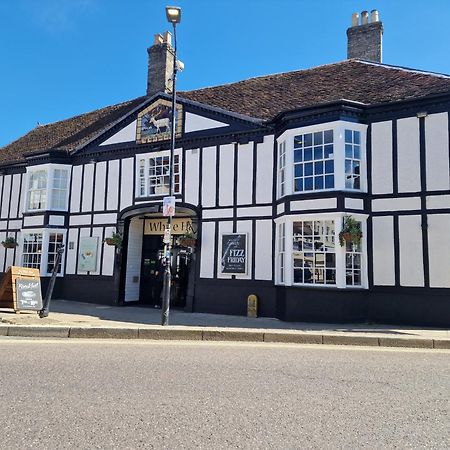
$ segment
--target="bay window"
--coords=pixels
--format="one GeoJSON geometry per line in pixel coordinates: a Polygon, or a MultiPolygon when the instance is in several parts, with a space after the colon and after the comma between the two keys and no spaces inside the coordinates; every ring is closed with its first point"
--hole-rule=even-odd
{"type": "MultiPolygon", "coordinates": [[[[31,230],[27,231],[22,234],[22,266],[41,270],[41,276],[51,275],[59,246],[64,243],[66,231],[62,230],[45,229],[43,230],[31,230]]],[[[62,264],[63,258],[62,259],[58,270],[58,274],[62,274],[63,272],[62,264]]]]}
{"type": "MultiPolygon", "coordinates": [[[[139,196],[144,197],[156,195],[168,195],[170,182],[170,156],[168,151],[163,153],[142,155],[137,157],[138,164],[137,183],[137,191],[139,196]]],[[[174,193],[180,193],[181,181],[181,155],[177,151],[174,156],[174,193]]]]}
{"type": "Polygon", "coordinates": [[[365,191],[366,187],[365,166],[365,139],[366,125],[341,121],[337,121],[325,124],[309,126],[285,131],[278,139],[278,199],[286,195],[320,191],[339,190],[365,191]]]}
{"type": "Polygon", "coordinates": [[[346,242],[342,248],[339,242],[339,234],[342,229],[345,213],[324,213],[313,216],[305,215],[286,216],[276,219],[276,250],[277,258],[276,283],[291,286],[309,286],[347,288],[358,287],[363,288],[367,287],[366,265],[366,245],[365,241],[366,229],[366,217],[363,213],[352,216],[361,223],[361,229],[364,236],[358,244],[346,242]]]}
{"type": "Polygon", "coordinates": [[[33,167],[27,169],[28,174],[27,197],[27,211],[55,210],[60,211],[64,211],[68,209],[69,181],[69,174],[70,168],[67,166],[51,164],[33,167]]]}

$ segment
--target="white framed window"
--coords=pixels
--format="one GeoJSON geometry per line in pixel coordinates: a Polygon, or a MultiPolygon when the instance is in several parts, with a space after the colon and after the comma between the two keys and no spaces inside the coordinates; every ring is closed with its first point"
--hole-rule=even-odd
{"type": "Polygon", "coordinates": [[[367,190],[366,173],[366,160],[365,149],[367,125],[362,124],[339,121],[309,126],[285,131],[278,139],[278,170],[277,177],[278,189],[277,193],[279,198],[286,195],[335,190],[346,191],[359,191],[363,192],[367,190]]]}
{"type": "Polygon", "coordinates": [[[294,138],[294,184],[293,188],[294,192],[313,191],[334,188],[334,161],[333,138],[333,130],[326,130],[296,135],[294,138]]]}
{"type": "Polygon", "coordinates": [[[68,209],[69,184],[70,172],[70,166],[64,165],[47,164],[45,165],[27,168],[28,180],[26,198],[26,211],[33,211],[52,210],[65,211],[68,209]]]}
{"type": "Polygon", "coordinates": [[[47,206],[47,181],[48,173],[47,169],[42,169],[38,170],[34,170],[29,173],[28,184],[28,203],[27,201],[28,210],[45,210],[47,206]]]}
{"type": "Polygon", "coordinates": [[[278,271],[278,280],[279,284],[284,284],[285,280],[285,260],[286,242],[285,227],[285,223],[280,223],[278,226],[278,261],[277,265],[278,271]]]}
{"type": "Polygon", "coordinates": [[[34,232],[30,233],[28,232],[23,234],[22,255],[22,266],[30,268],[39,269],[40,271],[41,265],[42,254],[43,240],[43,232],[34,232]]]}
{"type": "MultiPolygon", "coordinates": [[[[170,156],[169,152],[162,152],[164,153],[140,155],[138,157],[137,191],[140,197],[144,197],[158,195],[166,195],[169,193],[170,177],[170,156]]],[[[174,155],[174,194],[181,193],[181,155],[178,150],[174,155]]]]}
{"type": "Polygon", "coordinates": [[[292,253],[293,257],[293,284],[319,284],[336,285],[336,261],[335,220],[297,220],[292,223],[293,231],[292,253]]]}
{"type": "MultiPolygon", "coordinates": [[[[59,245],[64,244],[66,235],[66,230],[48,229],[42,229],[40,230],[28,230],[23,232],[21,238],[21,248],[22,254],[21,256],[22,266],[32,268],[39,269],[42,277],[51,275],[56,258],[57,252],[59,245]]],[[[64,253],[59,266],[58,275],[62,276],[64,272],[63,263],[64,265],[64,253]]]]}
{"type": "Polygon", "coordinates": [[[346,129],[345,132],[345,188],[350,189],[359,190],[361,183],[361,132],[356,130],[346,129]]]}
{"type": "Polygon", "coordinates": [[[357,245],[348,243],[342,247],[339,243],[339,234],[342,229],[344,222],[345,213],[323,213],[318,215],[303,214],[281,217],[275,220],[277,237],[276,283],[288,286],[308,286],[322,288],[332,287],[339,288],[367,288],[367,265],[366,224],[367,216],[363,214],[351,214],[354,218],[360,222],[363,235],[361,242],[357,245]]]}
{"type": "Polygon", "coordinates": [[[286,166],[286,142],[284,141],[278,145],[279,152],[278,155],[278,191],[279,197],[283,197],[285,195],[286,173],[285,174],[286,166]]]}
{"type": "Polygon", "coordinates": [[[361,243],[357,243],[345,242],[345,249],[346,252],[345,257],[345,264],[346,286],[362,286],[362,270],[363,264],[362,264],[364,255],[362,249],[361,243]]]}

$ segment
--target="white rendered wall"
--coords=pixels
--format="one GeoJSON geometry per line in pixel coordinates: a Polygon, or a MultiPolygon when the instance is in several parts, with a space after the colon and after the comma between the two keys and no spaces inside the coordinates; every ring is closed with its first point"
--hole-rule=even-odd
{"type": "Polygon", "coordinates": [[[185,131],[186,133],[217,128],[227,126],[229,126],[229,124],[211,119],[201,116],[188,112],[186,112],[185,121],[185,131]]]}
{"type": "Polygon", "coordinates": [[[392,121],[386,121],[372,124],[372,192],[375,194],[384,194],[393,192],[393,179],[392,156],[392,121]]]}
{"type": "Polygon", "coordinates": [[[256,246],[255,253],[255,280],[272,280],[272,225],[272,220],[260,220],[256,222],[256,231],[255,242],[256,246]]]}
{"type": "Polygon", "coordinates": [[[202,149],[202,207],[211,207],[215,206],[216,196],[216,147],[207,147],[202,149]]]}
{"type": "Polygon", "coordinates": [[[387,216],[385,217],[373,217],[373,273],[374,285],[383,285],[390,286],[395,285],[395,268],[394,243],[393,216],[387,216]]]}
{"type": "Polygon", "coordinates": [[[134,172],[134,158],[128,158],[122,160],[122,168],[121,183],[120,187],[121,191],[120,204],[120,209],[122,210],[132,205],[133,201],[134,172]]]}
{"type": "Polygon", "coordinates": [[[15,174],[14,176],[13,174],[12,185],[12,191],[10,208],[10,212],[9,214],[10,218],[14,218],[18,217],[18,212],[20,197],[21,174],[15,174]]]}
{"type": "Polygon", "coordinates": [[[439,288],[450,288],[450,214],[433,214],[428,216],[428,235],[429,257],[429,271],[430,287],[439,288]]]}
{"type": "Polygon", "coordinates": [[[133,278],[137,276],[139,281],[141,270],[142,244],[143,240],[143,221],[136,217],[131,220],[130,224],[128,241],[125,284],[125,294],[124,301],[135,301],[139,300],[139,292],[140,282],[133,282],[133,278]]]}
{"type": "Polygon", "coordinates": [[[80,210],[81,189],[82,179],[82,174],[83,166],[74,166],[72,173],[72,186],[71,190],[70,211],[73,212],[79,212],[80,210]]]}
{"type": "Polygon", "coordinates": [[[222,222],[218,222],[219,232],[218,247],[218,251],[216,256],[217,258],[217,278],[224,279],[231,279],[232,275],[226,274],[222,274],[221,271],[222,244],[222,235],[225,233],[233,233],[233,223],[230,221],[224,221],[222,222]]]}
{"type": "Polygon", "coordinates": [[[23,217],[23,213],[25,209],[26,195],[27,195],[26,184],[27,178],[25,174],[21,174],[21,193],[19,201],[19,212],[18,216],[19,218],[23,217]]]}
{"type": "MultiPolygon", "coordinates": [[[[119,166],[119,160],[113,160],[108,162],[108,172],[107,195],[107,210],[114,210],[118,209],[119,178],[120,169],[119,166]]],[[[130,179],[130,184],[132,181],[130,179]]]]}
{"type": "Polygon", "coordinates": [[[202,278],[213,278],[214,274],[214,264],[215,242],[215,222],[205,222],[202,224],[201,247],[200,276],[202,278]]]}
{"type": "Polygon", "coordinates": [[[219,180],[219,206],[229,206],[233,205],[234,187],[234,144],[229,144],[220,146],[219,180]]]}
{"type": "Polygon", "coordinates": [[[397,122],[397,132],[398,190],[400,192],[418,192],[421,190],[420,167],[420,154],[419,131],[419,120],[415,117],[410,118],[400,119],[397,122]]]}
{"type": "Polygon", "coordinates": [[[264,136],[264,143],[257,144],[256,190],[256,203],[272,203],[273,170],[273,163],[274,141],[273,136],[264,136]]]}
{"type": "Polygon", "coordinates": [[[127,142],[136,141],[136,125],[137,121],[134,121],[122,129],[118,132],[99,145],[106,145],[127,142]]]}
{"type": "Polygon", "coordinates": [[[446,190],[450,189],[449,163],[449,158],[448,113],[430,114],[425,119],[425,136],[426,158],[426,174],[427,190],[431,191],[438,190],[446,190]]]}
{"type": "Polygon", "coordinates": [[[199,193],[199,175],[200,171],[199,167],[199,163],[200,149],[191,149],[185,151],[185,169],[184,167],[185,175],[185,199],[186,203],[189,203],[194,205],[198,205],[199,193]]]}
{"type": "MultiPolygon", "coordinates": [[[[115,246],[103,245],[103,256],[102,275],[107,276],[112,276],[114,272],[115,246]]],[[[114,232],[116,231],[116,227],[105,227],[105,237],[111,237],[114,232]]]]}
{"type": "Polygon", "coordinates": [[[67,255],[67,259],[66,266],[65,270],[67,274],[76,274],[76,263],[78,248],[78,229],[73,228],[68,230],[67,245],[66,249],[67,255]],[[73,244],[73,249],[70,248],[71,241],[73,244]]]}
{"type": "Polygon", "coordinates": [[[106,183],[106,176],[107,162],[104,161],[97,163],[96,168],[95,181],[94,204],[94,211],[103,211],[105,207],[106,183]]]}
{"type": "MultiPolygon", "coordinates": [[[[247,274],[243,275],[236,275],[236,279],[252,279],[252,250],[253,246],[252,225],[252,220],[247,220],[245,221],[238,221],[236,229],[238,233],[247,233],[247,274]]],[[[219,254],[221,254],[221,247],[219,250],[219,254]]]]}
{"type": "Polygon", "coordinates": [[[424,287],[423,253],[421,219],[420,215],[399,216],[399,234],[400,266],[400,286],[424,287]]]}
{"type": "Polygon", "coordinates": [[[83,194],[82,195],[82,212],[88,212],[92,211],[93,192],[94,174],[94,164],[86,164],[84,170],[83,194]]]}
{"type": "Polygon", "coordinates": [[[1,200],[1,218],[9,218],[9,212],[10,194],[12,181],[12,177],[11,175],[7,175],[3,177],[3,194],[1,200]]]}
{"type": "Polygon", "coordinates": [[[244,145],[239,145],[237,154],[238,156],[237,190],[237,204],[239,205],[252,204],[253,170],[253,143],[249,143],[244,145]]]}

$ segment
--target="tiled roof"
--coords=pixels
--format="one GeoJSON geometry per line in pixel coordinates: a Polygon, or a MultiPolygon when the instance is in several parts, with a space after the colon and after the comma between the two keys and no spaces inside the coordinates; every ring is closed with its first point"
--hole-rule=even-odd
{"type": "Polygon", "coordinates": [[[367,104],[373,104],[418,98],[437,93],[450,92],[450,76],[435,74],[356,60],[347,60],[342,62],[316,67],[311,69],[295,71],[249,79],[234,83],[180,93],[181,97],[265,120],[270,120],[281,112],[345,99],[367,104]]]}
{"type": "MultiPolygon", "coordinates": [[[[450,76],[436,74],[355,60],[347,60],[342,62],[321,66],[309,69],[253,78],[234,83],[179,93],[179,97],[255,118],[270,120],[281,112],[345,99],[362,103],[367,105],[418,98],[440,93],[450,92],[450,76]]],[[[55,149],[65,151],[71,151],[95,137],[144,101],[144,96],[133,100],[101,109],[65,120],[38,127],[12,143],[0,149],[0,163],[21,161],[25,153],[41,150],[55,149]]]]}
{"type": "Polygon", "coordinates": [[[18,162],[22,160],[24,154],[40,151],[53,150],[59,150],[68,152],[76,148],[85,143],[106,129],[113,123],[128,113],[140,104],[145,101],[146,97],[140,97],[130,101],[110,106],[64,120],[44,125],[40,125],[35,128],[22,137],[0,149],[0,163],[18,162]]]}

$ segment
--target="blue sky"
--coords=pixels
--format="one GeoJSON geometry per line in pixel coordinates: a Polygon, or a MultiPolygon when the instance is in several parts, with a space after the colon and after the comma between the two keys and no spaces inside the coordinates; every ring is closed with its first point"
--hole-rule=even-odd
{"type": "Polygon", "coordinates": [[[182,7],[182,21],[178,29],[179,58],[186,64],[178,79],[178,88],[186,90],[231,82],[255,76],[305,68],[346,59],[346,30],[350,24],[352,12],[378,9],[384,25],[384,63],[399,65],[450,74],[449,44],[450,40],[450,1],[446,0],[314,0],[153,0],[1,0],[0,52],[1,56],[0,85],[0,146],[5,145],[35,127],[38,122],[44,124],[140,96],[145,94],[147,71],[147,48],[152,42],[154,34],[169,29],[165,17],[165,5],[172,4],[182,7]]]}

